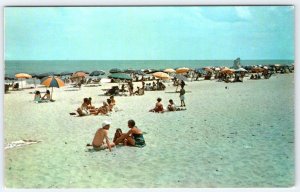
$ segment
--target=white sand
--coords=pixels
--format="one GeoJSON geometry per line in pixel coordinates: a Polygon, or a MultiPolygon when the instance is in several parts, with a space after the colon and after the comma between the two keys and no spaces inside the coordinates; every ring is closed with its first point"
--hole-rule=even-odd
{"type": "MultiPolygon", "coordinates": [[[[179,105],[179,93],[173,93],[175,89],[170,83],[165,91],[146,92],[145,96],[123,97],[116,97],[117,107],[124,111],[115,112],[108,116],[75,117],[68,114],[75,111],[81,104],[84,97],[92,97],[94,105],[99,106],[106,98],[101,89],[111,87],[113,84],[104,84],[100,87],[83,87],[79,91],[71,87],[54,88],[54,96],[55,102],[37,104],[32,101],[34,95],[29,93],[35,90],[12,91],[4,96],[4,130],[5,144],[22,139],[40,140],[43,142],[23,147],[5,150],[5,186],[11,188],[48,188],[131,187],[283,187],[292,186],[294,182],[294,85],[293,74],[274,75],[268,80],[247,80],[243,83],[229,83],[210,81],[187,82],[186,91],[191,91],[186,94],[187,111],[171,112],[161,114],[151,113],[147,111],[154,106],[157,97],[161,97],[165,107],[171,97],[179,105]],[[143,130],[147,146],[143,148],[122,147],[114,148],[113,151],[87,152],[85,145],[91,142],[95,132],[104,119],[111,119],[110,139],[112,139],[116,128],[120,128],[124,131],[128,131],[127,124],[128,119],[134,119],[138,127],[143,130]]],[[[39,88],[41,92],[46,88],[39,88]]]]}

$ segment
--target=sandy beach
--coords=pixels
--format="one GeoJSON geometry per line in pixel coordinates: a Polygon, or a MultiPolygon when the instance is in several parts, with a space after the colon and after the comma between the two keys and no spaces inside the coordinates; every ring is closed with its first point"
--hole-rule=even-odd
{"type": "MultiPolygon", "coordinates": [[[[117,107],[121,110],[113,113],[109,116],[95,116],[77,117],[69,114],[77,109],[81,104],[84,97],[92,97],[92,103],[97,107],[109,97],[103,95],[103,89],[110,88],[113,84],[108,83],[95,87],[88,87],[82,86],[81,90],[67,86],[60,88],[54,88],[53,98],[56,102],[42,103],[33,103],[35,89],[45,93],[46,87],[41,87],[34,89],[25,89],[21,91],[12,91],[4,95],[4,145],[23,139],[39,140],[42,142],[26,146],[5,150],[5,156],[4,185],[9,188],[42,188],[139,187],[163,187],[289,187],[294,185],[294,74],[276,74],[267,80],[251,80],[247,79],[242,83],[232,83],[216,82],[215,80],[186,82],[186,100],[187,110],[160,114],[148,112],[155,104],[157,97],[161,97],[165,108],[169,99],[173,99],[178,106],[180,102],[179,93],[175,93],[175,87],[170,83],[166,83],[166,91],[148,91],[142,96],[116,96],[117,107]],[[138,127],[143,131],[147,146],[143,148],[128,147],[122,146],[115,148],[110,153],[108,150],[96,152],[89,151],[85,145],[91,142],[95,132],[101,125],[102,121],[107,119],[113,121],[108,135],[112,141],[116,128],[121,128],[123,132],[128,131],[127,123],[128,119],[134,119],[138,127]]],[[[142,83],[136,82],[135,88],[142,83]]]]}

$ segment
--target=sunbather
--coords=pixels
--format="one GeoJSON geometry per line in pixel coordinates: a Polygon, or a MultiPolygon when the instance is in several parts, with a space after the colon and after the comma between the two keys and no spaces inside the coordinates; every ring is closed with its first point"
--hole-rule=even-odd
{"type": "Polygon", "coordinates": [[[159,112],[163,113],[164,111],[163,105],[162,105],[161,101],[162,99],[161,98],[157,98],[157,102],[154,108],[148,111],[151,112],[155,112],[159,113],[159,112]]]}
{"type": "Polygon", "coordinates": [[[51,98],[50,91],[48,90],[47,89],[45,95],[40,99],[45,100],[49,100],[50,102],[51,98]]]}

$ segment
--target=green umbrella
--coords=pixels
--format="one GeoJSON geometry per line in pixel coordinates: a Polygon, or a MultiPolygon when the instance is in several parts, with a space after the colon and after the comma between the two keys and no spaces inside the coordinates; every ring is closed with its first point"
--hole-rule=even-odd
{"type": "Polygon", "coordinates": [[[132,77],[131,79],[130,75],[123,73],[114,73],[110,75],[107,77],[114,79],[119,79],[128,80],[132,80],[132,77]]]}

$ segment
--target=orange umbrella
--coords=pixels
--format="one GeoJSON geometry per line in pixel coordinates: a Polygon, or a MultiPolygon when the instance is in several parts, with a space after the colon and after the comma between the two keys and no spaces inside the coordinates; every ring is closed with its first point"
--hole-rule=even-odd
{"type": "Polygon", "coordinates": [[[41,82],[41,84],[46,86],[48,87],[52,87],[51,95],[50,99],[52,100],[53,91],[53,87],[55,87],[59,88],[63,86],[64,86],[64,82],[60,79],[56,77],[49,77],[47,78],[41,82]]]}
{"type": "Polygon", "coordinates": [[[264,71],[264,69],[257,67],[258,68],[254,68],[250,71],[253,73],[259,73],[264,71]]]}
{"type": "Polygon", "coordinates": [[[167,69],[165,69],[164,72],[169,73],[173,73],[177,72],[173,69],[169,68],[167,69]]]}
{"type": "Polygon", "coordinates": [[[28,74],[24,73],[19,73],[14,76],[17,78],[22,78],[27,79],[28,78],[32,78],[32,76],[28,74]]]}
{"type": "Polygon", "coordinates": [[[83,72],[79,71],[81,72],[77,72],[73,73],[72,77],[85,77],[87,74],[83,72]]]}
{"type": "Polygon", "coordinates": [[[182,67],[184,68],[180,68],[176,69],[176,73],[179,74],[183,73],[187,73],[190,69],[188,68],[182,67]]]}
{"type": "Polygon", "coordinates": [[[157,78],[166,80],[167,79],[171,78],[170,77],[167,73],[161,72],[155,72],[157,73],[153,73],[152,75],[157,78]]]}

